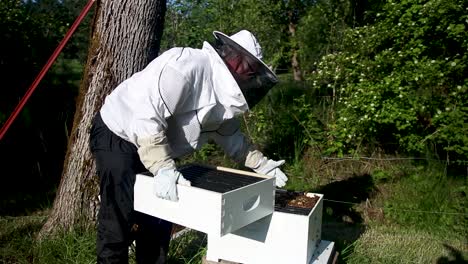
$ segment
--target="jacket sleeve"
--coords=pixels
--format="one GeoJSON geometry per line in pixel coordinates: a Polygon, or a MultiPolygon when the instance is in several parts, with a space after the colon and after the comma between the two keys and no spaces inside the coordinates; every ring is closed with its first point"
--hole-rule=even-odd
{"type": "Polygon", "coordinates": [[[211,137],[224,151],[228,156],[238,163],[242,164],[247,167],[252,169],[256,169],[259,163],[264,156],[240,130],[240,122],[236,119],[231,119],[224,122],[217,132],[212,133],[211,137]]]}
{"type": "Polygon", "coordinates": [[[136,136],[137,147],[140,158],[145,167],[155,175],[161,167],[174,166],[174,162],[172,158],[172,151],[166,136],[167,124],[166,119],[173,115],[177,110],[190,96],[190,83],[186,80],[182,74],[172,67],[168,65],[161,72],[157,80],[157,90],[146,100],[152,100],[147,105],[151,105],[153,109],[147,109],[141,112],[141,116],[135,116],[135,121],[133,125],[136,136]]]}

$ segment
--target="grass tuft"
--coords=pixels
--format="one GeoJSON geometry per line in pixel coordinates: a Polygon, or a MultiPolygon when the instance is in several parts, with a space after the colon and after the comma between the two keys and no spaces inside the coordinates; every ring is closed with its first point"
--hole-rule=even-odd
{"type": "MultiPolygon", "coordinates": [[[[95,230],[74,230],[70,232],[62,232],[51,238],[40,241],[35,239],[37,234],[46,220],[46,215],[40,214],[38,215],[15,217],[0,217],[0,263],[11,264],[24,264],[28,263],[43,264],[87,264],[96,262],[96,234],[95,230]]],[[[169,255],[168,253],[169,263],[176,264],[199,264],[206,253],[206,235],[202,233],[194,231],[189,231],[188,233],[178,238],[171,241],[169,255]]],[[[136,264],[135,257],[130,249],[130,264],[136,264]]]]}
{"type": "Polygon", "coordinates": [[[46,219],[46,215],[32,215],[34,216],[10,217],[4,217],[0,218],[0,237],[2,245],[0,249],[0,263],[46,263],[50,264],[59,263],[74,263],[78,264],[95,263],[95,233],[92,231],[84,231],[76,230],[69,232],[64,232],[59,234],[53,238],[44,240],[39,242],[35,238],[46,219]]]}
{"type": "Polygon", "coordinates": [[[350,264],[380,263],[384,264],[397,263],[467,263],[468,251],[468,245],[464,242],[453,237],[449,234],[443,235],[439,235],[418,230],[410,229],[380,226],[376,226],[367,230],[350,248],[353,248],[352,253],[344,257],[345,261],[350,264]]]}

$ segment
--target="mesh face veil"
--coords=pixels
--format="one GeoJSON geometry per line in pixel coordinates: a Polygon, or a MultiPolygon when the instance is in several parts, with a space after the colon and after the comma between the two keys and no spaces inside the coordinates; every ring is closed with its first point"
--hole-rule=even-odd
{"type": "Polygon", "coordinates": [[[254,47],[258,47],[256,56],[227,36],[219,32],[215,32],[215,42],[214,47],[229,69],[239,86],[250,108],[254,107],[278,81],[276,76],[257,56],[261,57],[261,53],[260,48],[254,37],[250,33],[252,41],[254,47]]]}

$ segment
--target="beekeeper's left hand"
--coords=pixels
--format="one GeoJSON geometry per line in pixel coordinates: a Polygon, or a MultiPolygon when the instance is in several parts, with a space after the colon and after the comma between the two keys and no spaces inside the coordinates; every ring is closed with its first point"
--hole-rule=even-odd
{"type": "Polygon", "coordinates": [[[281,188],[285,186],[288,179],[288,177],[278,168],[276,168],[271,171],[267,173],[268,176],[275,177],[275,183],[277,187],[281,188]]]}
{"type": "Polygon", "coordinates": [[[259,161],[258,166],[258,167],[254,169],[255,172],[273,177],[275,177],[275,182],[276,186],[280,188],[285,186],[288,179],[288,177],[278,168],[286,162],[283,160],[275,161],[264,157],[259,161]]]}

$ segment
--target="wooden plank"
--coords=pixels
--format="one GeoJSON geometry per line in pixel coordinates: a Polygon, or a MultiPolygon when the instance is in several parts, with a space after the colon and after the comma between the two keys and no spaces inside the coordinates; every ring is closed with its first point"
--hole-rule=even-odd
{"type": "Polygon", "coordinates": [[[202,260],[202,264],[240,264],[242,263],[234,262],[223,260],[217,262],[211,261],[206,260],[206,256],[203,256],[202,260]]]}
{"type": "Polygon", "coordinates": [[[270,176],[253,172],[241,170],[234,169],[220,166],[206,166],[209,167],[214,168],[218,170],[229,172],[246,175],[246,176],[250,176],[262,178],[273,178],[270,176]]]}
{"type": "Polygon", "coordinates": [[[338,262],[339,252],[335,251],[334,250],[334,254],[332,254],[333,258],[329,258],[333,260],[332,261],[331,264],[338,264],[338,262]]]}
{"type": "Polygon", "coordinates": [[[332,251],[330,254],[330,256],[328,260],[327,264],[338,264],[339,253],[336,249],[336,245],[334,243],[332,251]]]}

